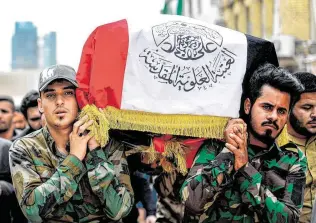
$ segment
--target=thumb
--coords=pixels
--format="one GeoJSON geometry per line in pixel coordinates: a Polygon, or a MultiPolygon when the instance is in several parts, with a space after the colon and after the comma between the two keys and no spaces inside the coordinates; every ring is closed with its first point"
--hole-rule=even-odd
{"type": "Polygon", "coordinates": [[[226,148],[230,150],[231,152],[235,154],[238,150],[235,146],[229,143],[225,143],[226,148]]]}

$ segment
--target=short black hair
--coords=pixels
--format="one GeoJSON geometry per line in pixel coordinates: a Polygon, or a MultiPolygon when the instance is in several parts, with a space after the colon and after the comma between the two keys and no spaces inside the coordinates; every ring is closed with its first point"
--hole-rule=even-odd
{"type": "Polygon", "coordinates": [[[10,96],[4,95],[0,95],[0,101],[6,101],[12,104],[12,108],[13,112],[15,112],[15,108],[14,99],[10,96]]]}
{"type": "Polygon", "coordinates": [[[26,94],[22,100],[20,108],[21,113],[23,114],[26,119],[27,119],[27,112],[28,108],[33,107],[37,107],[37,99],[39,98],[39,94],[38,91],[34,90],[32,90],[26,94]]]}
{"type": "Polygon", "coordinates": [[[302,85],[303,85],[305,89],[300,93],[315,92],[316,92],[316,75],[313,74],[308,72],[298,72],[293,74],[293,76],[299,80],[302,85]]]}
{"type": "Polygon", "coordinates": [[[253,105],[257,98],[261,96],[261,92],[263,85],[267,85],[286,93],[290,94],[291,99],[290,108],[292,107],[293,103],[300,93],[304,91],[304,86],[296,79],[294,75],[293,75],[285,69],[280,67],[276,67],[269,63],[267,63],[257,68],[251,77],[246,90],[246,98],[248,97],[253,105]]]}

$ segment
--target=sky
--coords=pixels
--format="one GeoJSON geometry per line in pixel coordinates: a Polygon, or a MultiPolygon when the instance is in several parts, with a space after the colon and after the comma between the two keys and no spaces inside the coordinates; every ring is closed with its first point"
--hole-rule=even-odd
{"type": "Polygon", "coordinates": [[[37,26],[38,36],[42,37],[46,34],[52,31],[57,31],[57,63],[66,64],[74,67],[77,71],[83,45],[88,36],[97,26],[124,18],[127,16],[135,16],[146,19],[149,15],[159,14],[165,0],[72,0],[5,0],[0,2],[0,71],[11,71],[11,41],[14,31],[14,26],[16,21],[32,21],[35,26],[37,26]]]}

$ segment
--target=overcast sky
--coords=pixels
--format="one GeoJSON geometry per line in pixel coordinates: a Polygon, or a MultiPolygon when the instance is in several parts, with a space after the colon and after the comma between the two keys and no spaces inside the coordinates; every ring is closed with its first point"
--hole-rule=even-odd
{"type": "Polygon", "coordinates": [[[72,66],[77,70],[83,45],[89,34],[98,26],[107,22],[114,21],[129,16],[145,17],[155,14],[159,14],[165,0],[72,0],[2,0],[0,3],[0,71],[10,71],[11,67],[11,39],[14,32],[14,23],[17,21],[32,21],[34,25],[38,27],[38,35],[41,37],[51,31],[57,31],[57,57],[58,63],[67,64],[72,66]]]}

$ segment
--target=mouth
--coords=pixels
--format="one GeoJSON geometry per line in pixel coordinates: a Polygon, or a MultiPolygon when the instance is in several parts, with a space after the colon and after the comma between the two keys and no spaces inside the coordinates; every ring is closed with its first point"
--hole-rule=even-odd
{"type": "Polygon", "coordinates": [[[262,126],[267,127],[271,129],[278,130],[276,127],[276,126],[269,124],[265,124],[262,126]]]}
{"type": "Polygon", "coordinates": [[[306,124],[308,124],[314,126],[316,126],[316,121],[311,121],[306,124]]]}
{"type": "Polygon", "coordinates": [[[66,115],[67,111],[68,110],[62,109],[55,109],[57,110],[53,113],[59,117],[62,117],[66,115]]]}

